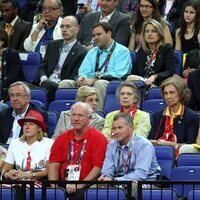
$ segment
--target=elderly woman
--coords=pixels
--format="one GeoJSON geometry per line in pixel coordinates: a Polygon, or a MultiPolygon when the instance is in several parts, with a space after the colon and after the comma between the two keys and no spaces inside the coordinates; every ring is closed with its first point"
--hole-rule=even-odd
{"type": "MultiPolygon", "coordinates": [[[[96,107],[98,102],[98,98],[96,89],[93,87],[87,86],[83,86],[79,88],[76,95],[76,100],[79,101],[84,102],[89,104],[93,110],[93,113],[92,118],[89,124],[100,131],[102,130],[104,123],[104,118],[103,118],[94,111],[96,111],[96,107]]],[[[71,121],[71,112],[70,110],[68,111],[62,111],[53,136],[51,137],[54,139],[58,137],[61,133],[72,128],[71,121]]]]}
{"type": "Polygon", "coordinates": [[[126,81],[121,84],[117,89],[116,95],[119,100],[120,104],[120,110],[118,110],[108,113],[105,119],[105,123],[104,127],[102,131],[106,137],[110,138],[111,137],[112,139],[112,127],[113,119],[116,114],[120,112],[123,112],[128,114],[132,116],[133,120],[133,123],[134,133],[142,136],[147,137],[151,128],[150,119],[150,118],[149,114],[145,112],[138,109],[141,100],[140,93],[137,87],[134,83],[130,81],[126,81]]]}
{"type": "Polygon", "coordinates": [[[175,77],[171,77],[165,80],[160,86],[162,95],[167,104],[167,106],[165,110],[157,112],[154,115],[153,123],[151,131],[149,137],[152,141],[153,144],[165,145],[169,145],[173,146],[177,149],[184,144],[190,144],[195,143],[197,137],[199,126],[199,118],[197,114],[186,106],[187,103],[190,97],[190,91],[182,78],[177,76],[175,77]]]}
{"type": "Polygon", "coordinates": [[[15,179],[24,180],[38,180],[43,178],[47,176],[47,170],[46,168],[49,157],[51,147],[53,143],[53,140],[45,137],[46,136],[45,129],[46,131],[46,126],[44,122],[43,116],[38,112],[33,110],[30,110],[27,115],[23,118],[18,120],[19,125],[23,128],[23,137],[13,140],[10,145],[3,165],[2,172],[2,176],[4,179],[17,180],[15,179]],[[15,170],[14,165],[16,168],[15,170]]]}
{"type": "Polygon", "coordinates": [[[175,62],[173,46],[165,43],[163,28],[159,22],[153,19],[144,22],[142,32],[142,47],[140,47],[137,53],[136,63],[134,67],[132,69],[132,75],[128,75],[128,80],[143,80],[146,84],[147,86],[158,85],[164,80],[169,77],[173,75],[175,70],[175,62]]]}

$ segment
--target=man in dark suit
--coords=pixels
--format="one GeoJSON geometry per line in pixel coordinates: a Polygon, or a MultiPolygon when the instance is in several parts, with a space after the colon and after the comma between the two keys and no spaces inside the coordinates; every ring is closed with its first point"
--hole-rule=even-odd
{"type": "Polygon", "coordinates": [[[0,24],[0,27],[3,27],[7,32],[8,33],[11,47],[15,48],[17,50],[23,50],[23,43],[24,41],[28,36],[30,32],[31,28],[31,23],[25,21],[18,17],[17,12],[18,14],[18,5],[16,1],[17,0],[2,0],[1,5],[1,13],[3,20],[0,24]]]}
{"type": "Polygon", "coordinates": [[[129,46],[128,45],[130,34],[130,17],[126,14],[120,12],[115,9],[117,2],[117,0],[100,0],[100,7],[101,11],[99,12],[90,13],[86,14],[82,21],[80,25],[80,30],[77,35],[77,39],[81,42],[82,45],[88,46],[88,48],[92,48],[90,47],[93,42],[92,39],[92,26],[98,22],[108,22],[111,26],[112,27],[113,39],[117,42],[125,46],[129,46]]]}
{"type": "Polygon", "coordinates": [[[18,123],[18,119],[23,118],[27,114],[29,110],[35,110],[39,112],[43,115],[46,125],[48,121],[48,117],[46,112],[40,108],[35,106],[30,103],[31,96],[30,95],[30,90],[28,86],[22,82],[16,82],[12,84],[11,84],[8,91],[10,100],[10,107],[0,112],[0,143],[7,143],[9,144],[12,140],[13,139],[20,137],[22,135],[22,131],[21,128],[18,123]]]}
{"type": "Polygon", "coordinates": [[[40,86],[46,89],[48,94],[48,98],[49,102],[53,101],[55,96],[55,92],[58,87],[59,82],[64,79],[74,79],[75,76],[77,76],[79,67],[87,52],[87,50],[79,44],[76,40],[76,35],[78,31],[78,22],[76,18],[72,16],[66,16],[62,21],[61,25],[61,29],[62,35],[64,39],[60,40],[51,41],[48,46],[44,59],[38,71],[38,75],[40,80],[40,86]]]}

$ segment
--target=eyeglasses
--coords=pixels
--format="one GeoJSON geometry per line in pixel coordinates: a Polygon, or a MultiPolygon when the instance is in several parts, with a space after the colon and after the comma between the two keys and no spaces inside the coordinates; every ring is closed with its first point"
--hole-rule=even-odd
{"type": "Polygon", "coordinates": [[[17,94],[12,93],[10,94],[9,95],[10,100],[11,99],[16,98],[21,99],[25,97],[26,95],[27,97],[27,94],[15,93],[17,94]]]}
{"type": "Polygon", "coordinates": [[[139,8],[142,9],[147,9],[147,10],[152,8],[154,6],[148,5],[140,5],[139,8]]]}
{"type": "Polygon", "coordinates": [[[50,12],[54,11],[58,9],[61,9],[59,8],[49,7],[45,7],[45,5],[42,9],[43,12],[50,12]]]}

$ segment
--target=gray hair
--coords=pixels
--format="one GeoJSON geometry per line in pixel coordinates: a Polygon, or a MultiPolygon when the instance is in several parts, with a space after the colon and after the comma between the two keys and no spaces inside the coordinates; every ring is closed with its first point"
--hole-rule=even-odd
{"type": "Polygon", "coordinates": [[[123,119],[127,125],[131,125],[133,128],[133,119],[130,115],[126,113],[121,112],[117,114],[116,114],[113,119],[113,122],[119,120],[119,119],[123,119]]]}
{"type": "Polygon", "coordinates": [[[85,109],[85,110],[88,114],[88,117],[91,117],[93,112],[93,111],[89,104],[86,104],[88,103],[77,101],[79,102],[74,103],[71,108],[71,113],[72,111],[74,108],[74,107],[79,106],[80,106],[85,109]]]}
{"type": "Polygon", "coordinates": [[[24,90],[26,93],[26,94],[30,96],[30,89],[24,82],[18,81],[13,83],[12,83],[9,88],[8,91],[9,94],[11,89],[11,88],[15,86],[21,86],[24,90]]]}

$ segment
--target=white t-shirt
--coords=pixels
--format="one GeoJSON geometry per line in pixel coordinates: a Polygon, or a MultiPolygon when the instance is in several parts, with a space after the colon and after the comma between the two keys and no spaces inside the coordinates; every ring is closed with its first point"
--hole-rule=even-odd
{"type": "Polygon", "coordinates": [[[26,142],[23,142],[19,140],[19,137],[18,139],[14,139],[9,146],[9,148],[6,157],[4,161],[11,164],[15,165],[17,169],[20,169],[24,171],[26,170],[26,166],[27,162],[28,152],[30,152],[31,162],[31,170],[37,171],[38,170],[42,170],[46,169],[46,161],[48,161],[49,160],[50,150],[54,140],[47,138],[43,138],[43,140],[34,142],[34,143],[30,145],[26,142]]]}

